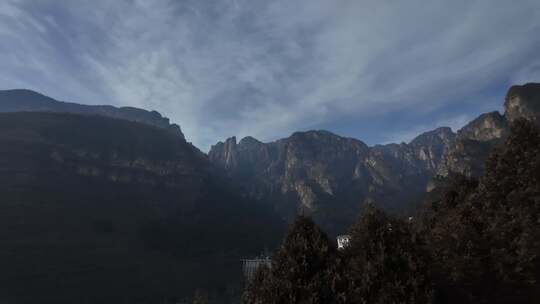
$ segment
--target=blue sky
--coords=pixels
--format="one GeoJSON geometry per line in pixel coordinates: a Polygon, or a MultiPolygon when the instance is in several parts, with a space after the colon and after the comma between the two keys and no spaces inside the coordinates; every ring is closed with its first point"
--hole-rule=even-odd
{"type": "Polygon", "coordinates": [[[268,1],[248,0],[204,0],[172,1],[160,0],[122,1],[0,0],[0,89],[29,88],[60,100],[91,104],[127,105],[156,110],[180,125],[188,139],[204,151],[216,142],[230,136],[253,136],[264,141],[285,137],[297,130],[326,129],[341,135],[359,138],[369,144],[407,141],[420,132],[446,125],[456,129],[483,112],[501,109],[505,92],[511,84],[540,81],[540,2],[536,0],[437,1],[281,0],[268,1]]]}

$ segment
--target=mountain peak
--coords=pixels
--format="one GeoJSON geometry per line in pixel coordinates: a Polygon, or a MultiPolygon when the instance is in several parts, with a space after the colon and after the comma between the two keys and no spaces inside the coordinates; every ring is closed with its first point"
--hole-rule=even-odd
{"type": "Polygon", "coordinates": [[[262,144],[262,142],[258,140],[253,137],[249,136],[246,136],[240,140],[238,144],[244,146],[250,146],[262,144]]]}
{"type": "Polygon", "coordinates": [[[329,131],[325,130],[308,130],[306,131],[298,131],[293,133],[290,137],[310,137],[314,138],[323,137],[340,137],[340,136],[329,131]]]}
{"type": "Polygon", "coordinates": [[[5,103],[16,103],[22,106],[33,103],[34,104],[39,104],[53,102],[59,102],[54,99],[32,90],[26,89],[11,89],[7,90],[0,90],[0,112],[5,112],[1,110],[5,103]]]}
{"type": "Polygon", "coordinates": [[[236,138],[237,137],[233,136],[226,139],[225,142],[219,142],[212,146],[208,154],[209,158],[212,162],[217,163],[226,168],[228,168],[236,165],[237,151],[237,143],[236,138]]]}
{"type": "Polygon", "coordinates": [[[455,137],[455,134],[450,127],[439,127],[435,129],[430,131],[428,131],[423,133],[414,138],[410,143],[410,145],[426,145],[434,141],[443,142],[445,143],[451,140],[455,137]]]}
{"type": "Polygon", "coordinates": [[[504,105],[505,111],[505,117],[511,122],[520,116],[540,124],[540,83],[528,83],[524,85],[515,85],[510,88],[506,96],[504,105]]]}
{"type": "Polygon", "coordinates": [[[0,90],[0,93],[3,94],[16,94],[20,95],[24,94],[31,95],[37,95],[46,97],[46,96],[38,92],[29,89],[25,89],[23,88],[21,89],[16,89],[0,90]]]}
{"type": "Polygon", "coordinates": [[[475,119],[470,122],[458,131],[458,137],[463,138],[470,139],[480,141],[487,141],[500,138],[504,135],[507,129],[507,122],[504,117],[498,111],[495,111],[482,114],[475,119]]]}

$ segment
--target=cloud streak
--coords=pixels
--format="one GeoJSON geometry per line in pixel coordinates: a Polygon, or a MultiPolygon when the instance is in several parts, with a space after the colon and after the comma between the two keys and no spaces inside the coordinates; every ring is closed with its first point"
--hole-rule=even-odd
{"type": "Polygon", "coordinates": [[[286,136],[294,130],[324,127],[374,143],[387,141],[390,134],[437,125],[449,117],[472,117],[493,105],[493,97],[513,82],[539,81],[540,5],[537,1],[521,1],[519,5],[504,1],[312,1],[249,1],[245,0],[173,1],[41,1],[7,0],[0,5],[0,68],[0,82],[4,88],[24,87],[38,90],[55,98],[86,103],[107,103],[136,106],[159,111],[181,125],[187,138],[204,150],[217,141],[229,136],[254,136],[266,141],[286,136]],[[385,132],[362,132],[370,124],[384,124],[385,132]],[[408,111],[407,119],[397,123],[395,116],[408,111]],[[352,121],[346,128],[340,128],[344,121],[352,121]]]}

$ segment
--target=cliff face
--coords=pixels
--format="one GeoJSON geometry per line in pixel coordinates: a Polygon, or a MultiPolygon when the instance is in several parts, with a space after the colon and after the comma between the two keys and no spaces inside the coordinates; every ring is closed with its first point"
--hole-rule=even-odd
{"type": "Polygon", "coordinates": [[[171,124],[168,118],[164,117],[159,113],[155,111],[149,111],[132,107],[121,107],[119,108],[108,105],[84,105],[58,101],[33,91],[20,89],[16,90],[0,90],[0,112],[48,112],[67,113],[91,115],[98,115],[113,118],[143,123],[171,131],[171,132],[184,139],[184,136],[179,126],[175,124],[171,124]]]}
{"type": "Polygon", "coordinates": [[[479,176],[483,170],[483,165],[491,150],[500,143],[501,143],[508,134],[511,122],[520,117],[533,121],[540,125],[540,84],[531,83],[521,86],[512,86],[509,90],[505,98],[504,107],[504,115],[494,112],[483,114],[468,124],[459,131],[455,141],[451,142],[447,148],[441,163],[439,166],[438,174],[445,176],[452,172],[456,172],[471,176],[479,176]]]}
{"type": "Polygon", "coordinates": [[[508,133],[509,126],[505,117],[496,112],[492,112],[481,115],[459,130],[455,139],[446,145],[444,154],[438,166],[437,174],[446,176],[453,172],[463,174],[469,176],[479,176],[483,170],[483,165],[489,154],[492,149],[501,142],[508,133]]]}
{"type": "Polygon", "coordinates": [[[484,162],[493,148],[508,134],[509,123],[518,116],[539,121],[540,84],[529,84],[522,86],[515,86],[510,89],[506,98],[504,115],[494,112],[483,114],[465,126],[455,134],[450,128],[442,127],[420,135],[409,143],[368,146],[356,139],[341,137],[326,131],[297,132],[287,138],[268,143],[262,143],[250,137],[243,139],[238,143],[234,137],[213,146],[209,153],[209,160],[225,169],[229,176],[242,186],[245,194],[271,205],[287,219],[299,212],[311,214],[323,227],[332,232],[343,231],[356,215],[361,203],[370,202],[393,212],[405,212],[421,199],[425,192],[433,189],[432,178],[437,175],[446,176],[453,172],[476,176],[482,172],[484,162]]]}
{"type": "Polygon", "coordinates": [[[3,159],[2,168],[14,168],[19,175],[28,177],[30,182],[37,175],[49,173],[44,169],[49,167],[61,174],[67,172],[81,176],[88,176],[115,183],[144,186],[145,184],[153,186],[159,185],[173,188],[178,187],[194,187],[193,191],[201,187],[202,180],[211,173],[210,165],[204,155],[197,149],[171,133],[161,129],[127,121],[95,116],[72,115],[59,113],[1,113],[0,127],[2,132],[1,139],[4,146],[22,150],[28,144],[28,151],[20,155],[8,155],[3,159]]]}
{"type": "Polygon", "coordinates": [[[356,139],[341,137],[326,131],[296,132],[287,138],[269,143],[262,143],[250,137],[242,139],[238,144],[234,137],[213,146],[209,154],[209,159],[226,170],[233,180],[243,187],[244,194],[270,204],[285,218],[290,218],[298,213],[311,214],[326,230],[336,233],[345,229],[354,219],[362,203],[373,202],[391,210],[401,208],[395,202],[399,199],[412,199],[425,189],[429,176],[433,173],[443,153],[444,147],[455,136],[449,128],[441,128],[419,136],[409,144],[394,144],[371,147],[356,139]]]}

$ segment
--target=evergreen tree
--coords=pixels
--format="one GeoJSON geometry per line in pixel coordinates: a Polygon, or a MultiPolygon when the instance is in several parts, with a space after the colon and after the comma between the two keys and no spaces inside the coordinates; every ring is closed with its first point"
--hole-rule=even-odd
{"type": "Polygon", "coordinates": [[[347,285],[342,297],[337,298],[343,303],[430,303],[433,293],[428,272],[427,255],[423,252],[420,238],[411,231],[410,224],[390,217],[368,205],[363,211],[358,221],[352,226],[350,244],[343,253],[347,260],[344,272],[347,285]]]}
{"type": "Polygon", "coordinates": [[[533,297],[538,297],[540,273],[539,259],[540,253],[540,176],[540,137],[537,129],[530,121],[518,120],[511,126],[511,133],[503,145],[494,152],[486,163],[485,173],[478,183],[463,177],[455,177],[440,201],[432,205],[432,213],[424,218],[423,229],[427,237],[432,256],[435,261],[433,265],[438,275],[436,279],[439,302],[452,303],[456,302],[469,303],[531,303],[533,297]]]}
{"type": "Polygon", "coordinates": [[[449,303],[470,301],[474,298],[470,290],[480,288],[472,286],[478,282],[482,282],[482,277],[486,277],[485,272],[486,268],[485,259],[476,253],[482,252],[483,248],[487,248],[480,217],[481,213],[478,209],[478,205],[471,199],[478,187],[478,181],[461,175],[454,175],[447,180],[447,185],[441,192],[440,199],[430,204],[431,210],[425,213],[421,221],[420,232],[425,237],[432,260],[432,266],[437,293],[437,302],[449,303]]]}
{"type": "Polygon", "coordinates": [[[488,238],[490,248],[489,252],[491,267],[497,280],[497,289],[503,293],[499,298],[510,297],[513,301],[523,298],[525,302],[529,301],[531,296],[527,290],[534,291],[538,295],[540,275],[540,134],[538,129],[533,123],[520,118],[511,125],[511,133],[504,146],[497,150],[486,163],[486,172],[481,181],[477,194],[474,199],[482,205],[482,209],[485,229],[484,233],[488,238]]]}
{"type": "Polygon", "coordinates": [[[323,232],[309,218],[299,217],[292,226],[283,244],[272,260],[272,268],[263,267],[258,270],[244,293],[244,302],[252,304],[281,303],[473,303],[540,303],[540,134],[536,126],[526,120],[518,120],[511,126],[511,132],[504,144],[493,153],[486,163],[485,173],[478,181],[457,174],[449,179],[438,200],[432,202],[419,220],[411,222],[395,219],[370,206],[364,209],[357,222],[352,226],[349,246],[343,252],[336,252],[323,232]]]}
{"type": "Polygon", "coordinates": [[[245,291],[243,298],[244,302],[252,304],[267,303],[283,304],[300,303],[330,303],[332,299],[329,283],[329,270],[335,251],[335,246],[330,243],[327,237],[313,221],[307,217],[299,216],[291,227],[281,247],[275,254],[272,259],[271,269],[259,269],[245,291]]]}

